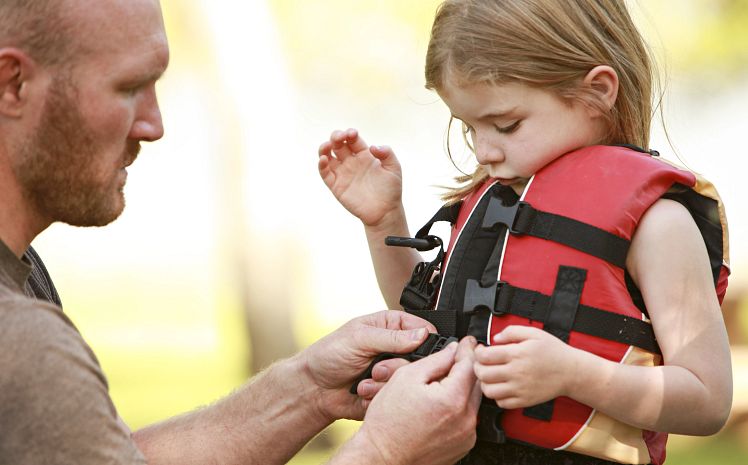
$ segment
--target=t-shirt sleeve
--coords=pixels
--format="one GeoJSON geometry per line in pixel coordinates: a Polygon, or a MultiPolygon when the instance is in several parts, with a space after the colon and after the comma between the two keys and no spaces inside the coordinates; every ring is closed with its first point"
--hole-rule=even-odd
{"type": "Polygon", "coordinates": [[[53,463],[58,465],[145,464],[144,458],[133,442],[127,429],[118,419],[118,415],[109,395],[107,382],[93,353],[69,320],[53,305],[27,299],[17,301],[10,310],[6,304],[0,323],[0,431],[0,455],[6,463],[21,464],[53,463]]]}

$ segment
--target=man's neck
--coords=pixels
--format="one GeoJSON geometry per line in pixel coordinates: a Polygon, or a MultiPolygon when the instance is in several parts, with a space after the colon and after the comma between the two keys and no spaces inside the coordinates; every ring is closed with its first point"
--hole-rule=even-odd
{"type": "Polygon", "coordinates": [[[35,208],[26,197],[9,169],[0,165],[0,214],[0,238],[14,254],[20,258],[28,248],[35,237],[52,223],[40,217],[35,208]]]}

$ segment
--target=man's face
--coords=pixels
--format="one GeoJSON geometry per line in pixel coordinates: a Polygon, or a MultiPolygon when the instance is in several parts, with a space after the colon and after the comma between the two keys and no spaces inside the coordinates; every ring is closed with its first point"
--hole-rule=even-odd
{"type": "MultiPolygon", "coordinates": [[[[79,109],[79,101],[76,89],[70,81],[69,76],[54,79],[51,85],[39,124],[32,139],[26,142],[22,148],[21,164],[17,170],[19,179],[26,190],[26,194],[41,214],[55,220],[78,226],[101,226],[109,223],[118,217],[124,208],[123,190],[126,178],[126,172],[113,166],[102,166],[101,160],[105,154],[106,144],[96,133],[79,109]]],[[[118,158],[123,167],[135,160],[140,146],[134,141],[128,143],[118,158]]]]}
{"type": "Polygon", "coordinates": [[[157,0],[90,0],[74,3],[78,10],[71,13],[80,16],[78,38],[86,51],[64,70],[54,72],[44,107],[32,136],[21,146],[22,155],[15,171],[25,190],[40,216],[51,222],[60,221],[79,226],[99,226],[107,224],[119,216],[125,205],[123,190],[127,176],[126,168],[136,159],[141,142],[158,140],[163,134],[160,112],[156,98],[155,84],[168,64],[168,47],[157,0]]]}

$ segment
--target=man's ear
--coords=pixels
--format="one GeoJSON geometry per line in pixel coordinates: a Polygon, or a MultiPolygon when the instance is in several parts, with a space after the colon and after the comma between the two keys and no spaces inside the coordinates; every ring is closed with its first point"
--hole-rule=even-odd
{"type": "Polygon", "coordinates": [[[607,109],[612,109],[616,102],[619,88],[619,80],[616,71],[611,67],[607,65],[598,65],[588,72],[583,81],[584,85],[592,89],[607,109]]]}
{"type": "Polygon", "coordinates": [[[23,109],[28,100],[28,95],[29,87],[28,82],[34,73],[36,65],[26,54],[19,50],[14,48],[4,48],[0,50],[0,115],[11,117],[18,117],[23,113],[23,109]]]}

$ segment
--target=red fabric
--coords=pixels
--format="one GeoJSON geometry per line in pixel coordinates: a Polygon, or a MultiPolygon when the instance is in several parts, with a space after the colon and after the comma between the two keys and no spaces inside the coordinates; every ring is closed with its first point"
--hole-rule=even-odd
{"type": "MultiPolygon", "coordinates": [[[[543,168],[533,179],[523,199],[537,209],[575,219],[630,240],[644,212],[675,183],[694,185],[695,179],[691,173],[676,169],[647,155],[619,147],[595,146],[569,153],[543,168]]],[[[553,294],[559,266],[571,266],[588,270],[581,298],[581,304],[640,319],[644,316],[633,302],[625,284],[624,270],[601,259],[554,242],[530,236],[509,235],[500,279],[518,287],[537,291],[547,295],[553,294]]],[[[521,409],[505,411],[502,423],[507,436],[513,439],[550,448],[562,447],[574,437],[593,412],[592,408],[565,397],[555,399],[552,421],[542,421],[526,416],[521,409]]],[[[572,331],[568,344],[615,362],[621,362],[629,349],[628,345],[572,331]]],[[[542,323],[511,315],[492,318],[491,336],[510,325],[531,325],[542,328],[542,323]]]]}
{"type": "Polygon", "coordinates": [[[723,265],[720,271],[718,281],[716,285],[716,289],[719,303],[722,304],[726,291],[728,284],[728,277],[730,273],[729,269],[723,265]]]}
{"type": "Polygon", "coordinates": [[[665,462],[666,456],[666,445],[668,437],[667,433],[654,432],[645,430],[642,435],[644,440],[647,445],[652,465],[661,465],[665,462]]]}
{"type": "MultiPolygon", "coordinates": [[[[593,146],[574,151],[561,157],[538,172],[526,190],[524,200],[540,210],[576,219],[627,239],[631,239],[644,212],[676,183],[695,188],[696,178],[692,173],[674,167],[648,155],[621,147],[593,146]]],[[[499,279],[515,286],[535,290],[551,296],[559,265],[588,269],[587,277],[581,297],[582,304],[638,318],[643,316],[633,303],[625,285],[624,270],[599,259],[557,243],[529,236],[509,235],[499,279]]],[[[523,415],[522,410],[508,410],[503,415],[502,426],[509,438],[548,448],[558,448],[568,443],[583,426],[593,410],[569,398],[563,397],[556,399],[551,422],[536,420],[523,415]]],[[[569,344],[616,362],[623,358],[629,347],[623,344],[579,333],[571,332],[569,344]]],[[[482,186],[465,198],[452,234],[443,271],[448,272],[450,254],[473,210],[484,194],[497,181],[489,180],[482,186]]],[[[642,438],[647,445],[652,463],[658,465],[664,463],[667,434],[643,431],[642,438]]],[[[530,325],[542,328],[541,323],[510,315],[492,318],[490,334],[494,335],[510,324],[530,325]]],[[[729,270],[723,267],[716,288],[720,303],[724,297],[729,270]]]]}

